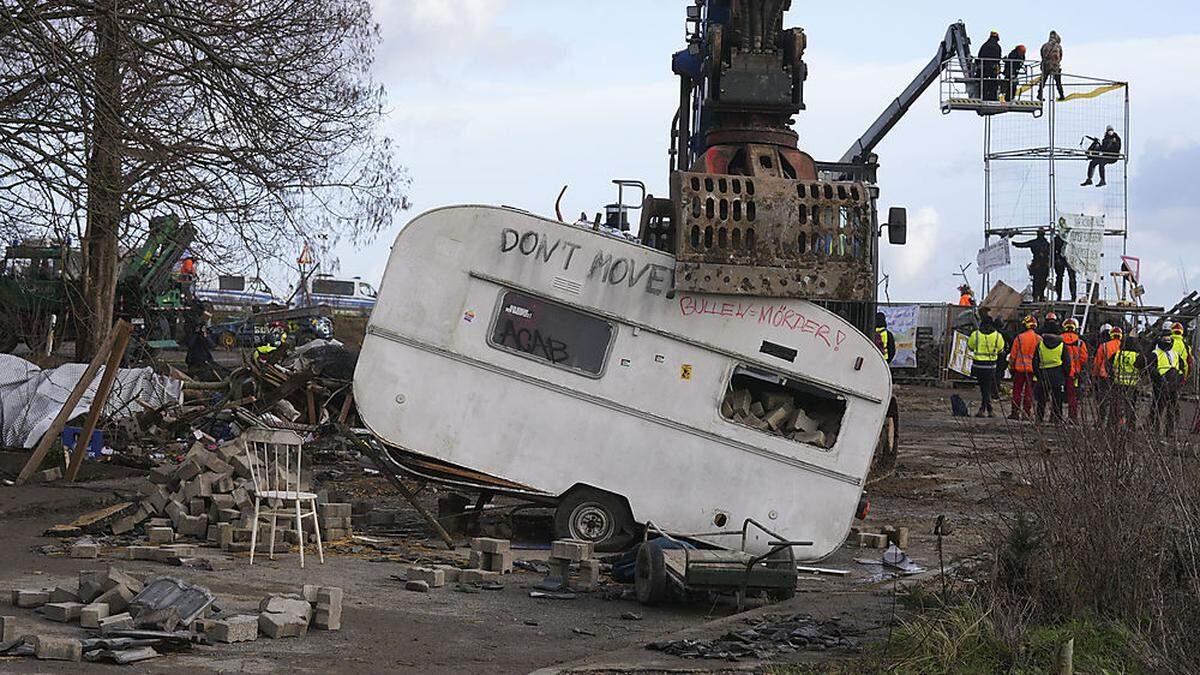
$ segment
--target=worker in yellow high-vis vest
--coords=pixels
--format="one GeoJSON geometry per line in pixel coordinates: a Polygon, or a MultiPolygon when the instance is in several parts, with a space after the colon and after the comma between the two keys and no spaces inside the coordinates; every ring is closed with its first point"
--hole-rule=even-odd
{"type": "Polygon", "coordinates": [[[876,316],[875,343],[889,365],[895,357],[896,349],[896,343],[894,334],[887,328],[886,315],[882,312],[877,312],[876,316]]]}
{"type": "Polygon", "coordinates": [[[1121,338],[1121,345],[1111,358],[1109,366],[1111,381],[1109,396],[1113,406],[1109,418],[1113,426],[1125,426],[1132,430],[1136,428],[1136,409],[1137,391],[1141,378],[1141,372],[1146,366],[1146,357],[1138,350],[1137,340],[1131,336],[1121,338]]]}
{"type": "Polygon", "coordinates": [[[1171,333],[1167,332],[1160,336],[1158,343],[1152,352],[1150,373],[1154,395],[1148,419],[1149,427],[1156,433],[1173,434],[1178,416],[1178,398],[1183,378],[1183,363],[1178,354],[1173,348],[1174,341],[1171,333]],[[1160,428],[1160,422],[1165,422],[1165,426],[1160,428]]]}
{"type": "Polygon", "coordinates": [[[975,417],[994,417],[992,402],[997,374],[997,362],[1006,345],[1004,338],[997,330],[994,319],[986,314],[982,319],[979,329],[973,332],[968,339],[968,347],[972,354],[972,372],[979,384],[981,395],[981,402],[975,417]]]}
{"type": "Polygon", "coordinates": [[[1071,368],[1071,353],[1066,347],[1061,336],[1062,329],[1056,320],[1049,320],[1044,323],[1041,339],[1034,351],[1033,360],[1033,371],[1036,379],[1034,390],[1037,407],[1037,423],[1044,422],[1046,406],[1050,403],[1052,421],[1061,422],[1066,380],[1071,368]]]}

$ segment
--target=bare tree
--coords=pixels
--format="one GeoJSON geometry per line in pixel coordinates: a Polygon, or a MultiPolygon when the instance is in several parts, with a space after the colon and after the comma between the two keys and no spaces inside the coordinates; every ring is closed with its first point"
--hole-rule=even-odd
{"type": "Polygon", "coordinates": [[[383,107],[383,89],[372,82],[370,71],[379,34],[365,0],[0,0],[0,233],[8,236],[38,230],[80,237],[84,268],[78,356],[91,354],[111,323],[122,248],[133,249],[151,216],[172,211],[195,226],[198,252],[205,261],[228,263],[287,255],[317,226],[337,236],[368,239],[390,224],[394,212],[407,207],[407,178],[386,138],[376,133],[383,107]]]}

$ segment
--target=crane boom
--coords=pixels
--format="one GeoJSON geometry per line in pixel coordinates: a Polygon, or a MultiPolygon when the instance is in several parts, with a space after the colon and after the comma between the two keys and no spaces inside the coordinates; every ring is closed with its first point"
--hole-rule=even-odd
{"type": "Polygon", "coordinates": [[[950,25],[936,55],[930,61],[901,93],[882,113],[859,139],[842,156],[840,163],[863,163],[865,159],[907,112],[924,91],[938,78],[945,64],[949,59],[957,57],[964,71],[968,73],[971,61],[970,42],[964,23],[960,21],[950,25]]]}

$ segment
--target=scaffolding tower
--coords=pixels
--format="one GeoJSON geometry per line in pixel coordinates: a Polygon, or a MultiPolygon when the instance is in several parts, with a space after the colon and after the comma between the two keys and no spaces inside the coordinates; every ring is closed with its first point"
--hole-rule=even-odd
{"type": "MultiPolygon", "coordinates": [[[[1128,220],[1129,91],[1128,83],[1083,76],[1062,74],[1063,98],[1059,99],[1052,83],[1046,83],[1043,115],[986,115],[983,138],[985,182],[984,217],[984,247],[996,242],[998,237],[1032,237],[1042,230],[1051,243],[1061,234],[1070,246],[1092,249],[1090,269],[1077,270],[1077,289],[1087,306],[1100,299],[1127,300],[1129,275],[1122,272],[1122,257],[1127,254],[1128,220]],[[1094,145],[1111,125],[1121,138],[1120,152],[1099,154],[1094,145]],[[1095,169],[1091,185],[1082,185],[1090,167],[1095,169]],[[1107,184],[1098,187],[1102,170],[1107,184]]],[[[1024,255],[1013,255],[1009,264],[984,274],[985,289],[1000,279],[1020,291],[1030,285],[1024,255]]],[[[1022,83],[1020,95],[1028,101],[1040,84],[1040,75],[1022,83]]],[[[1057,298],[1053,258],[1046,298],[1057,298]]],[[[1069,298],[1069,275],[1065,275],[1062,300],[1069,298]]]]}

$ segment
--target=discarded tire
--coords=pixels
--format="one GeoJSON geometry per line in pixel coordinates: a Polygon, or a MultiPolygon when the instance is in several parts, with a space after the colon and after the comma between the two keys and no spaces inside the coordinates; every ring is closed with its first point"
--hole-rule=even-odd
{"type": "Polygon", "coordinates": [[[639,550],[635,566],[635,589],[638,601],[646,605],[654,605],[663,602],[667,597],[668,592],[663,550],[657,541],[652,540],[643,543],[639,550]]]}

